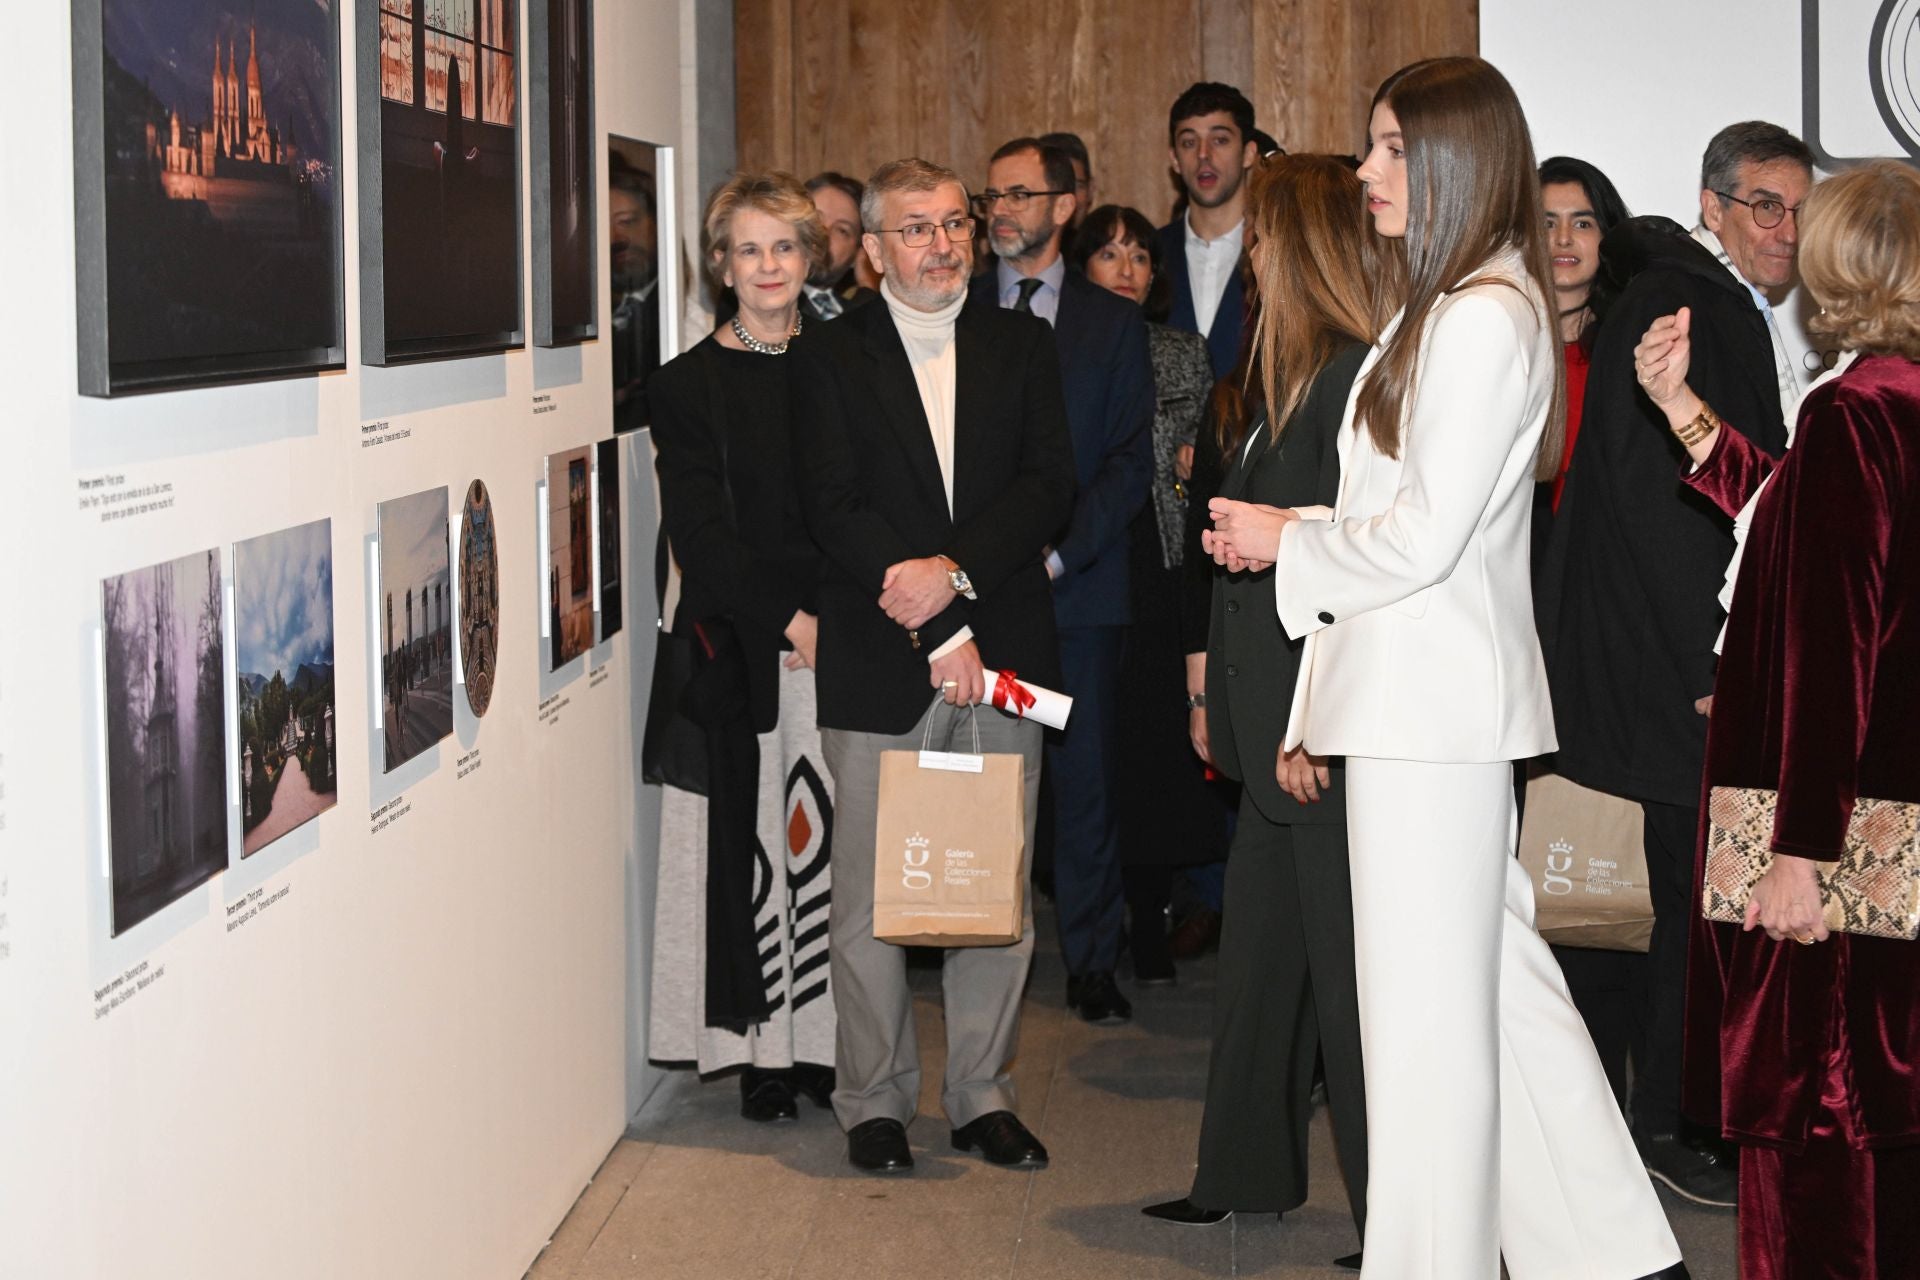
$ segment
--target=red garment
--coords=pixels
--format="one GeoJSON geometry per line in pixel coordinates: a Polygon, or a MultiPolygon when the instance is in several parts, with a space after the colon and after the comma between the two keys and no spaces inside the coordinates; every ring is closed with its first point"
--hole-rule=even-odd
{"type": "MultiPolygon", "coordinates": [[[[1709,731],[1705,784],[1776,788],[1780,794],[1774,849],[1823,860],[1838,857],[1856,796],[1920,802],[1920,364],[1893,356],[1863,356],[1850,370],[1807,397],[1793,446],[1755,510],[1726,635],[1709,731]]],[[[1920,944],[1837,935],[1822,945],[1771,942],[1762,931],[1707,924],[1696,914],[1691,942],[1684,1100],[1688,1112],[1740,1142],[1802,1153],[1822,1141],[1821,1118],[1838,1109],[1851,1147],[1865,1151],[1920,1144],[1920,944]],[[1834,1097],[1823,1100],[1834,1054],[1848,1064],[1834,1097]]],[[[1708,462],[1685,481],[1728,513],[1738,510],[1772,466],[1738,431],[1723,431],[1708,462]]],[[[1838,1187],[1826,1199],[1794,1206],[1796,1232],[1854,1229],[1838,1187]]]]}
{"type": "Polygon", "coordinates": [[[1590,367],[1590,356],[1578,340],[1564,344],[1566,368],[1566,402],[1567,408],[1564,453],[1554,483],[1551,501],[1553,510],[1557,512],[1571,462],[1583,412],[1586,386],[1590,367]]]}

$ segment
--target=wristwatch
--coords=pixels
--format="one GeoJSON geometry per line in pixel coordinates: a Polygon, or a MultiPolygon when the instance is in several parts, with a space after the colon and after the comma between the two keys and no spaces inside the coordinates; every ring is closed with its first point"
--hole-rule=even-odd
{"type": "Polygon", "coordinates": [[[1191,693],[1186,696],[1186,703],[1189,710],[1203,709],[1208,705],[1205,693],[1191,693]]]}
{"type": "Polygon", "coordinates": [[[970,600],[977,600],[977,596],[972,586],[969,576],[950,559],[940,557],[948,567],[948,578],[950,586],[954,592],[970,600]]]}

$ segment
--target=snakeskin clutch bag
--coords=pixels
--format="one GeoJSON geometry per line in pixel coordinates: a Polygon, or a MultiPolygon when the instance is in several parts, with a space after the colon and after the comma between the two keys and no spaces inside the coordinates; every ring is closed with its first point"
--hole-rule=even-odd
{"type": "MultiPolygon", "coordinates": [[[[1920,804],[1862,798],[1856,801],[1848,826],[1845,851],[1838,862],[1816,862],[1825,925],[1832,931],[1912,941],[1920,934],[1920,804]]],[[[1710,921],[1742,924],[1751,888],[1771,865],[1777,791],[1753,788],[1716,787],[1711,790],[1702,913],[1710,921]]]]}

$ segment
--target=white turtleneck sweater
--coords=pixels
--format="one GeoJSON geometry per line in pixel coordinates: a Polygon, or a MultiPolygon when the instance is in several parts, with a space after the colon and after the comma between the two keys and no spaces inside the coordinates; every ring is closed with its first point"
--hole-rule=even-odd
{"type": "MultiPolygon", "coordinates": [[[[964,289],[949,303],[933,313],[919,310],[902,301],[891,288],[890,281],[883,277],[880,292],[901,337],[920,395],[942,477],[950,515],[953,503],[956,376],[955,322],[967,299],[964,289]]],[[[964,627],[927,656],[930,663],[973,638],[970,628],[964,627]]]]}

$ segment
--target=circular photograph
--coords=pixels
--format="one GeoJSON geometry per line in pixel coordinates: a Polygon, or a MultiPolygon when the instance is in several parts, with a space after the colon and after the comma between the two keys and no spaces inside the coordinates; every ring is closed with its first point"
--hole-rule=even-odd
{"type": "Polygon", "coordinates": [[[459,561],[461,649],[467,699],[474,715],[481,716],[488,710],[497,666],[497,632],[499,613],[498,559],[496,529],[489,495],[484,483],[476,478],[467,491],[462,518],[459,561]]]}

